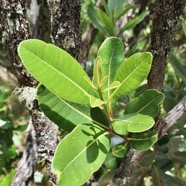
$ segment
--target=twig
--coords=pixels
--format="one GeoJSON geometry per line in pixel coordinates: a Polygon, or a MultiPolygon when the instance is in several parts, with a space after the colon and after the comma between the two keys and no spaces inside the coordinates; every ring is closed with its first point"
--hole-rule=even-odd
{"type": "Polygon", "coordinates": [[[159,135],[159,138],[163,137],[176,123],[184,114],[185,112],[186,114],[186,96],[170,111],[169,111],[166,117],[160,121],[155,128],[159,135]]]}

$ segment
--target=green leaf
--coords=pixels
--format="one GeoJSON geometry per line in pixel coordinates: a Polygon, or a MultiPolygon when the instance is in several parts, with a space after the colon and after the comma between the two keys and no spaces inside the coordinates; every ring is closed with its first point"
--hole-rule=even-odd
{"type": "Polygon", "coordinates": [[[164,102],[163,101],[163,106],[164,110],[168,113],[170,110],[174,108],[174,107],[177,103],[176,99],[174,99],[170,97],[166,96],[164,102]]]}
{"type": "Polygon", "coordinates": [[[127,8],[120,6],[119,9],[120,7],[120,11],[116,11],[116,13],[114,17],[115,22],[116,21],[122,16],[128,12],[129,10],[133,9],[133,10],[139,7],[137,6],[139,5],[130,5],[132,6],[128,6],[127,8]]]}
{"type": "Polygon", "coordinates": [[[120,87],[120,82],[118,81],[113,81],[107,88],[102,91],[104,92],[117,88],[119,85],[120,87]]]}
{"type": "Polygon", "coordinates": [[[0,109],[2,107],[5,100],[7,96],[6,95],[5,89],[4,88],[0,86],[0,109]]]}
{"type": "Polygon", "coordinates": [[[123,158],[125,155],[128,149],[128,143],[122,143],[124,144],[120,144],[112,148],[112,152],[114,156],[121,158],[123,158]]]}
{"type": "Polygon", "coordinates": [[[181,78],[186,84],[186,71],[184,67],[178,58],[178,56],[174,53],[176,52],[172,52],[169,58],[171,59],[169,60],[173,68],[178,75],[180,78],[181,76],[181,78]]]}
{"type": "Polygon", "coordinates": [[[149,149],[151,147],[157,142],[158,138],[158,134],[154,131],[151,131],[147,133],[134,134],[130,135],[132,136],[128,138],[129,143],[131,146],[133,148],[140,151],[145,151],[149,149]]]}
{"type": "Polygon", "coordinates": [[[124,120],[116,120],[118,121],[114,121],[112,124],[113,130],[118,134],[122,135],[126,135],[128,132],[127,127],[128,129],[128,122],[127,122],[124,120]]]}
{"type": "Polygon", "coordinates": [[[113,36],[114,34],[114,30],[115,26],[109,16],[99,8],[97,8],[98,19],[102,22],[102,24],[105,28],[109,34],[109,36],[113,36]]]}
{"type": "Polygon", "coordinates": [[[126,119],[126,121],[128,124],[128,129],[127,127],[128,132],[131,132],[136,133],[145,131],[151,128],[152,128],[152,127],[155,123],[155,122],[152,117],[148,116],[149,115],[136,114],[134,115],[130,116],[132,117],[128,116],[130,117],[126,119]]]}
{"type": "Polygon", "coordinates": [[[6,175],[3,179],[0,180],[0,185],[3,186],[11,186],[11,184],[13,180],[14,176],[16,172],[16,170],[12,169],[11,169],[10,173],[6,175]]]}
{"type": "Polygon", "coordinates": [[[110,18],[111,16],[113,20],[116,21],[119,16],[123,14],[122,13],[125,7],[124,7],[125,5],[123,0],[108,0],[108,7],[110,14],[109,12],[110,18]]]}
{"type": "Polygon", "coordinates": [[[107,156],[104,162],[104,165],[106,169],[116,169],[118,165],[118,163],[116,157],[114,156],[113,155],[110,151],[107,155],[107,156]]]}
{"type": "Polygon", "coordinates": [[[121,84],[112,94],[109,99],[114,98],[119,98],[127,95],[133,91],[144,81],[148,74],[150,70],[152,61],[152,54],[148,52],[144,52],[146,53],[137,53],[128,58],[125,62],[122,63],[122,64],[117,71],[114,79],[115,81],[119,81],[121,84]]]}
{"type": "Polygon", "coordinates": [[[160,92],[156,90],[150,89],[152,90],[147,90],[145,91],[136,98],[132,99],[127,105],[126,109],[125,110],[125,114],[134,113],[138,113],[148,115],[152,117],[156,116],[158,112],[159,108],[159,104],[163,102],[164,98],[164,95],[160,92]]]}
{"type": "Polygon", "coordinates": [[[105,10],[108,15],[109,15],[110,12],[109,11],[107,3],[105,0],[101,0],[102,5],[103,5],[105,10]]]}
{"type": "MultiPolygon", "coordinates": [[[[101,66],[102,68],[102,73],[103,77],[108,75],[108,79],[106,80],[104,89],[106,88],[113,82],[115,74],[117,70],[121,64],[124,60],[124,48],[123,44],[121,40],[115,37],[110,37],[105,40],[101,46],[98,52],[98,56],[100,56],[102,60],[101,66]]],[[[104,100],[107,100],[111,93],[111,90],[108,90],[104,95],[104,100]]]]}
{"type": "Polygon", "coordinates": [[[113,128],[116,133],[122,135],[124,135],[130,132],[136,133],[143,132],[149,129],[153,126],[155,122],[152,117],[148,116],[149,115],[135,114],[126,114],[120,119],[122,120],[117,120],[112,123],[113,128]]]}
{"type": "Polygon", "coordinates": [[[125,30],[134,28],[137,24],[141,22],[149,13],[148,11],[143,11],[141,14],[127,22],[124,26],[120,29],[119,34],[123,33],[125,30]]]}
{"type": "Polygon", "coordinates": [[[89,95],[95,95],[94,89],[85,81],[84,76],[87,76],[86,72],[82,68],[80,64],[71,56],[63,50],[51,44],[46,44],[45,42],[34,39],[30,39],[32,40],[27,40],[20,43],[18,47],[18,53],[24,65],[28,71],[36,79],[45,86],[52,92],[57,96],[72,102],[83,104],[89,104],[89,95]]]}
{"type": "Polygon", "coordinates": [[[96,10],[95,9],[93,4],[90,4],[87,8],[87,13],[90,20],[94,26],[95,27],[100,31],[106,35],[107,36],[109,36],[109,32],[107,30],[104,26],[102,22],[100,20],[98,16],[98,14],[96,10]]]}
{"type": "Polygon", "coordinates": [[[42,110],[49,119],[55,123],[61,128],[67,131],[71,131],[73,129],[78,125],[84,123],[94,123],[99,125],[103,125],[107,126],[108,124],[106,117],[100,109],[96,108],[92,108],[91,109],[89,105],[82,105],[66,101],[56,96],[46,88],[42,85],[39,85],[37,92],[39,104],[42,110]]]}
{"type": "Polygon", "coordinates": [[[98,126],[89,124],[81,124],[83,125],[78,125],[75,129],[60,142],[57,147],[52,164],[52,169],[53,173],[57,175],[57,182],[59,186],[77,186],[82,185],[91,177],[92,173],[98,170],[104,161],[110,149],[110,141],[108,132],[104,130],[98,126]]]}
{"type": "Polygon", "coordinates": [[[103,101],[92,96],[90,98],[90,104],[92,108],[98,107],[104,104],[106,102],[103,102],[103,101]]]}
{"type": "Polygon", "coordinates": [[[98,56],[94,65],[93,76],[93,78],[96,82],[98,86],[100,86],[102,82],[102,71],[101,66],[102,60],[100,56],[98,56]]]}
{"type": "Polygon", "coordinates": [[[84,78],[93,89],[97,90],[97,89],[93,83],[90,79],[89,77],[85,76],[84,77],[84,78]]]}

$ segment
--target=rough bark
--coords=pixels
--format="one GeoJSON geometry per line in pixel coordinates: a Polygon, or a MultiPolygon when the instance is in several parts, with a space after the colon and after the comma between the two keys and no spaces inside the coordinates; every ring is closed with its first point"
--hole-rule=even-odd
{"type": "Polygon", "coordinates": [[[159,138],[163,137],[163,135],[165,135],[174,125],[185,113],[186,115],[186,96],[169,112],[168,112],[167,116],[158,123],[157,124],[155,128],[159,135],[159,138]]]}
{"type": "Polygon", "coordinates": [[[28,134],[25,149],[22,157],[18,164],[16,174],[12,183],[12,186],[30,186],[32,185],[33,175],[36,169],[36,158],[37,156],[36,151],[37,151],[35,134],[35,130],[31,120],[30,121],[29,123],[28,134]]]}
{"type": "MultiPolygon", "coordinates": [[[[151,50],[154,56],[153,61],[152,68],[150,73],[148,77],[148,87],[156,89],[162,91],[165,71],[166,63],[167,56],[170,50],[172,43],[174,39],[174,34],[176,29],[178,18],[182,13],[186,3],[185,0],[160,0],[156,9],[153,21],[151,40],[151,50]]],[[[130,150],[121,165],[120,170],[121,170],[119,175],[117,175],[113,185],[122,186],[128,186],[132,185],[133,173],[137,167],[139,162],[144,156],[147,152],[139,152],[132,150],[130,150]]],[[[167,132],[163,130],[164,126],[165,125],[161,125],[158,129],[158,133],[161,130],[161,136],[165,134],[162,131],[167,132]]],[[[178,119],[183,115],[179,115],[178,119]]],[[[171,122],[166,120],[167,123],[171,122]]],[[[156,124],[159,122],[157,120],[156,124]]]]}
{"type": "Polygon", "coordinates": [[[81,8],[79,0],[65,0],[61,1],[57,0],[47,0],[51,15],[51,36],[53,43],[54,43],[58,46],[66,51],[70,54],[76,59],[77,59],[78,61],[80,52],[81,44],[81,40],[80,19],[80,12],[81,8]]]}
{"type": "MultiPolygon", "coordinates": [[[[34,87],[39,83],[32,77],[31,77],[23,66],[17,54],[17,48],[19,44],[22,40],[29,39],[32,34],[30,30],[23,2],[20,0],[7,0],[9,1],[2,0],[0,3],[0,10],[2,31],[2,35],[3,43],[7,47],[12,60],[13,65],[15,70],[15,74],[17,78],[19,83],[23,88],[18,89],[18,92],[20,100],[26,102],[26,106],[30,114],[30,122],[29,126],[31,126],[28,131],[28,136],[23,156],[18,165],[16,174],[12,183],[13,186],[26,185],[31,185],[38,161],[41,160],[46,161],[47,167],[49,168],[51,164],[51,157],[53,156],[55,148],[57,145],[57,132],[58,134],[57,126],[47,119],[41,111],[37,103],[36,98],[36,90],[34,87]]],[[[55,179],[50,170],[48,172],[53,182],[55,182],[55,179]]]]}
{"type": "Polygon", "coordinates": [[[174,36],[177,25],[178,18],[183,12],[184,7],[186,3],[186,1],[184,0],[160,0],[155,10],[155,13],[153,21],[151,39],[151,51],[153,55],[154,56],[151,70],[148,77],[148,87],[150,88],[154,88],[160,91],[164,90],[163,89],[163,84],[166,65],[166,62],[167,56],[171,48],[172,44],[174,40],[174,36]]]}
{"type": "Polygon", "coordinates": [[[37,82],[28,74],[20,60],[17,54],[17,48],[20,42],[23,40],[30,38],[30,36],[29,25],[25,15],[25,10],[24,12],[23,4],[21,0],[13,1],[15,0],[10,0],[8,1],[2,0],[0,8],[1,8],[0,13],[2,28],[2,37],[3,41],[1,42],[7,46],[9,53],[11,56],[13,64],[15,70],[15,74],[21,86],[23,85],[26,86],[35,86],[37,82]]]}

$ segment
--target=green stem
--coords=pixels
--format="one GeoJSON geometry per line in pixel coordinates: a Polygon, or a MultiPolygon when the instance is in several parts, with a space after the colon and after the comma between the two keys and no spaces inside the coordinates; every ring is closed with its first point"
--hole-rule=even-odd
{"type": "MultiPolygon", "coordinates": [[[[108,104],[109,103],[103,105],[104,108],[103,111],[106,115],[109,121],[109,125],[110,125],[112,121],[111,120],[109,112],[109,108],[108,110],[109,106],[108,104]]],[[[103,96],[103,94],[100,86],[98,86],[97,90],[100,97],[100,99],[104,101],[103,96]]]]}

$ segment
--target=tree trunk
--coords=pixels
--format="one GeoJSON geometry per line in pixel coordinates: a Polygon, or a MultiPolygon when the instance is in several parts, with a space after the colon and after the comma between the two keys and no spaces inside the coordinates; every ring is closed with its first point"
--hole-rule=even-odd
{"type": "MultiPolygon", "coordinates": [[[[42,38],[39,25],[44,16],[38,16],[43,12],[39,11],[44,7],[44,1],[39,4],[37,0],[30,0],[28,10],[28,17],[27,17],[24,3],[20,0],[0,0],[0,10],[3,40],[3,42],[8,49],[9,53],[12,58],[12,62],[15,69],[14,72],[21,87],[23,87],[14,92],[17,93],[21,101],[25,101],[28,110],[30,114],[30,121],[28,127],[28,135],[25,148],[22,159],[19,162],[16,174],[12,183],[13,186],[24,186],[32,184],[34,174],[37,166],[40,161],[45,161],[47,168],[48,175],[55,186],[56,178],[50,171],[51,163],[58,140],[58,127],[49,120],[41,111],[37,103],[35,86],[39,83],[32,77],[28,73],[21,62],[17,54],[17,48],[20,42],[26,39],[33,38],[42,38]]],[[[81,40],[80,23],[80,1],[64,1],[60,2],[53,0],[48,0],[48,4],[51,12],[51,36],[55,44],[67,51],[76,58],[79,58],[81,40]]]]}

